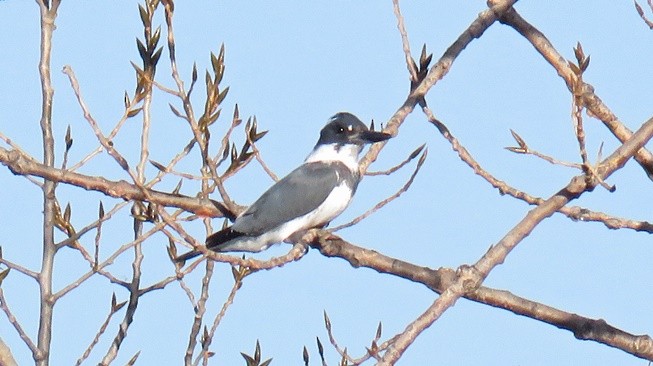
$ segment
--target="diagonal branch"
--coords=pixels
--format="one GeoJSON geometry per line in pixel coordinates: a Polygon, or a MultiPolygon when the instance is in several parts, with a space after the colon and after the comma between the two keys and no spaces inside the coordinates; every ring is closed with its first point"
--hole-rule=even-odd
{"type": "Polygon", "coordinates": [[[600,179],[587,180],[585,176],[575,176],[569,184],[531,211],[500,240],[496,245],[492,246],[484,256],[472,266],[466,266],[461,268],[459,276],[454,283],[445,290],[431,306],[405,329],[388,348],[381,361],[380,365],[391,365],[399,359],[403,353],[419,334],[431,325],[462,296],[477,289],[493,268],[504,262],[510,252],[541,222],[571,201],[579,197],[585,192],[593,190],[600,180],[604,180],[617,170],[624,166],[627,161],[653,137],[653,117],[643,125],[627,142],[622,145],[609,157],[602,162],[597,170],[600,179]]]}
{"type": "Polygon", "coordinates": [[[331,232],[338,231],[345,228],[350,227],[358,223],[366,218],[400,196],[404,193],[409,189],[420,170],[422,166],[426,159],[428,153],[428,149],[425,149],[423,153],[422,153],[414,171],[413,172],[406,183],[396,192],[394,194],[379,202],[373,207],[349,222],[330,229],[328,230],[331,232]]]}
{"type": "Polygon", "coordinates": [[[148,190],[147,198],[142,188],[122,180],[118,181],[113,181],[100,177],[89,176],[69,171],[65,171],[33,161],[16,150],[8,150],[0,147],[0,163],[5,164],[15,175],[33,175],[57,182],[61,182],[81,187],[87,190],[98,191],[112,197],[127,200],[151,201],[160,205],[180,208],[201,215],[213,217],[223,217],[225,211],[221,211],[220,207],[216,206],[217,202],[204,198],[195,198],[161,192],[153,190],[148,190]]]}
{"type": "MultiPolygon", "coordinates": [[[[537,29],[523,18],[519,14],[515,9],[511,9],[502,16],[500,20],[502,23],[508,25],[513,28],[529,41],[542,56],[555,68],[559,75],[565,82],[569,90],[573,90],[574,80],[574,76],[573,72],[564,58],[554,47],[544,34],[537,29]]],[[[584,105],[592,115],[601,120],[616,138],[623,143],[629,139],[633,134],[603,102],[594,92],[593,88],[590,84],[582,82],[582,87],[581,98],[584,105]]],[[[635,156],[635,160],[642,166],[649,178],[653,180],[653,154],[645,149],[641,149],[635,156]]]]}
{"type": "MultiPolygon", "coordinates": [[[[396,135],[400,126],[402,125],[405,119],[414,109],[417,104],[435,84],[447,74],[453,63],[460,54],[474,39],[478,38],[508,9],[518,0],[491,0],[487,2],[491,7],[480,14],[444,53],[424,78],[410,94],[404,102],[389,120],[384,131],[396,135]]],[[[371,163],[375,161],[379,153],[385,146],[388,141],[385,141],[374,144],[370,148],[361,161],[361,172],[365,172],[371,163]]]]}
{"type": "MultiPolygon", "coordinates": [[[[537,320],[571,332],[579,339],[590,340],[620,349],[636,356],[647,359],[653,359],[653,339],[647,335],[636,336],[616,328],[601,320],[596,320],[565,311],[517,296],[507,291],[481,286],[474,290],[463,295],[466,299],[506,310],[516,314],[537,320]]],[[[439,294],[454,284],[458,276],[455,270],[446,268],[434,269],[417,265],[387,256],[379,252],[354,245],[332,234],[324,238],[320,232],[315,230],[310,241],[311,246],[319,250],[321,254],[327,257],[336,257],[344,259],[356,268],[364,267],[372,269],[380,273],[392,275],[425,285],[429,289],[439,294]]]]}

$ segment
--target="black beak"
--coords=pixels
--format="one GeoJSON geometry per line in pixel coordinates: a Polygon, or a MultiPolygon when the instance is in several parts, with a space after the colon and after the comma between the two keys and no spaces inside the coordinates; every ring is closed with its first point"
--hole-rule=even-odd
{"type": "Polygon", "coordinates": [[[361,140],[365,143],[372,143],[379,142],[387,140],[393,136],[387,133],[368,130],[365,131],[361,132],[358,137],[361,140]]]}

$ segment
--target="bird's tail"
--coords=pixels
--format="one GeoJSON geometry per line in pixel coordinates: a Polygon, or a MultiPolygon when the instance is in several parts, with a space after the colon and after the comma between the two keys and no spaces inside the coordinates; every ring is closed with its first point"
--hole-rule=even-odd
{"type": "MultiPolygon", "coordinates": [[[[239,237],[244,235],[246,235],[242,233],[234,230],[230,227],[229,227],[212,234],[206,238],[205,243],[207,249],[217,252],[222,252],[221,246],[231,240],[239,237]]],[[[197,250],[193,250],[179,256],[174,259],[175,262],[182,263],[188,260],[198,256],[202,254],[202,252],[197,250]]]]}

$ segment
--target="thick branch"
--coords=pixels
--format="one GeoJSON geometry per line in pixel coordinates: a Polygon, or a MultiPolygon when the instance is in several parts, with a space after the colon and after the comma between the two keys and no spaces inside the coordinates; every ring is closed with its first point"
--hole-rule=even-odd
{"type": "MultiPolygon", "coordinates": [[[[633,335],[607,324],[604,320],[588,318],[520,297],[507,291],[481,286],[479,288],[462,296],[469,300],[506,310],[515,314],[538,320],[573,333],[576,338],[593,341],[617,348],[642,358],[653,359],[653,339],[647,335],[633,335]]],[[[392,275],[422,284],[436,293],[440,294],[456,282],[458,277],[455,270],[446,268],[434,269],[420,266],[384,255],[378,252],[353,245],[332,234],[325,240],[319,240],[319,235],[316,235],[311,245],[327,257],[337,257],[346,260],[355,268],[363,267],[372,269],[380,273],[392,275]]]]}
{"type": "MultiPolygon", "coordinates": [[[[529,41],[540,54],[555,68],[559,75],[565,82],[570,91],[572,90],[575,80],[574,74],[564,57],[560,55],[544,34],[537,29],[520,16],[515,9],[511,9],[502,16],[500,20],[503,23],[512,27],[529,41]]],[[[592,115],[601,120],[617,139],[623,143],[631,137],[633,132],[624,125],[594,92],[593,87],[589,84],[583,82],[582,88],[583,92],[581,97],[584,105],[592,115]]],[[[635,156],[635,160],[640,164],[647,174],[649,178],[653,180],[653,154],[645,149],[641,149],[635,156]]]]}
{"type": "MultiPolygon", "coordinates": [[[[16,150],[8,150],[0,147],[0,162],[6,166],[16,175],[27,175],[38,176],[56,182],[71,184],[89,190],[101,192],[109,196],[126,200],[139,200],[143,201],[148,200],[142,189],[125,181],[113,181],[100,177],[90,176],[46,166],[28,158],[16,150]]],[[[221,204],[205,198],[197,198],[189,197],[150,190],[147,195],[152,202],[163,206],[180,208],[200,215],[214,217],[223,217],[225,212],[220,209],[221,204]]]]}

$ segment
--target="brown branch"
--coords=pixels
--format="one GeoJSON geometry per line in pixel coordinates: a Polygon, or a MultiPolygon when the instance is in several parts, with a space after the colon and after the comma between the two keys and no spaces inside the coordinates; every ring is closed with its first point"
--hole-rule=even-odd
{"type": "MultiPolygon", "coordinates": [[[[637,336],[623,331],[607,324],[601,320],[597,320],[564,311],[523,298],[506,291],[481,286],[477,289],[463,295],[466,299],[510,311],[515,314],[537,320],[571,332],[579,339],[590,340],[623,350],[636,356],[648,359],[653,359],[653,339],[647,335],[637,336]]],[[[443,268],[437,270],[417,265],[387,256],[376,251],[356,246],[347,242],[335,235],[325,236],[318,231],[314,231],[310,243],[311,247],[319,250],[321,254],[327,257],[335,257],[344,259],[355,268],[369,268],[383,274],[388,274],[409,280],[416,283],[421,283],[431,290],[439,294],[443,292],[455,282],[458,276],[455,270],[443,268]]]]}
{"type": "MultiPolygon", "coordinates": [[[[503,23],[513,28],[529,41],[540,54],[555,68],[559,75],[565,82],[570,91],[574,89],[574,74],[564,57],[560,55],[543,33],[542,33],[518,14],[516,10],[511,9],[502,16],[500,20],[503,23]]],[[[593,87],[589,84],[583,82],[579,90],[583,104],[592,115],[601,120],[616,138],[623,143],[629,139],[633,134],[603,102],[594,92],[593,87]]],[[[642,148],[635,156],[635,160],[640,164],[645,171],[648,177],[653,180],[653,154],[646,149],[642,148]]]]}
{"type": "MultiPolygon", "coordinates": [[[[142,189],[125,181],[113,181],[100,177],[89,176],[46,166],[24,156],[17,151],[0,148],[0,162],[9,168],[15,175],[29,175],[38,176],[56,182],[61,182],[81,187],[87,190],[98,191],[112,197],[127,200],[147,201],[148,197],[144,194],[142,189]]],[[[194,198],[170,194],[149,189],[148,195],[152,202],[164,206],[180,208],[203,216],[218,217],[224,217],[224,212],[214,202],[205,198],[194,198]]]]}
{"type": "MultiPolygon", "coordinates": [[[[0,139],[2,139],[8,145],[12,148],[19,151],[19,152],[30,159],[34,160],[36,159],[29,154],[29,153],[24,150],[18,145],[14,143],[11,139],[6,136],[1,132],[0,133],[0,139]]],[[[25,176],[26,179],[37,186],[41,189],[42,189],[43,185],[41,182],[30,176],[25,176]]]]}
{"type": "Polygon", "coordinates": [[[415,178],[419,172],[422,166],[425,161],[428,154],[428,149],[425,149],[423,153],[422,153],[414,171],[413,172],[406,183],[395,193],[387,198],[378,203],[364,213],[358,216],[349,222],[338,226],[328,230],[331,232],[334,232],[355,225],[383,207],[400,196],[408,190],[412,184],[415,178]]]}
{"type": "MultiPolygon", "coordinates": [[[[39,324],[37,338],[37,352],[33,354],[36,365],[45,366],[49,364],[52,335],[52,328],[54,301],[52,295],[54,259],[56,248],[54,239],[55,207],[55,194],[56,182],[47,179],[42,186],[43,196],[43,237],[41,267],[38,280],[39,284],[40,296],[39,324]]],[[[43,146],[43,166],[54,168],[54,143],[52,123],[53,90],[51,76],[51,62],[52,40],[60,0],[52,0],[51,4],[43,0],[37,0],[40,10],[40,23],[41,29],[39,70],[42,95],[41,118],[40,122],[43,146]]]]}
{"type": "Polygon", "coordinates": [[[238,290],[242,287],[243,281],[244,276],[248,275],[249,269],[245,267],[241,267],[237,270],[234,266],[233,268],[234,273],[241,274],[245,274],[242,276],[235,276],[235,280],[231,290],[227,298],[223,304],[219,312],[215,317],[207,338],[204,343],[202,349],[201,355],[206,363],[207,359],[208,361],[209,348],[211,344],[217,328],[221,322],[225,315],[228,309],[233,303],[238,290]]]}
{"type": "Polygon", "coordinates": [[[20,337],[30,350],[35,360],[40,352],[39,348],[35,345],[29,336],[22,327],[10,309],[6,301],[3,290],[0,286],[0,308],[5,314],[9,322],[14,328],[20,337]]]}
{"type": "MultiPolygon", "coordinates": [[[[635,0],[634,4],[637,11],[639,15],[648,27],[653,30],[653,21],[649,20],[646,16],[641,6],[635,0]]],[[[651,0],[648,0],[648,4],[651,9],[652,11],[653,9],[653,4],[651,0]]]]}
{"type": "Polygon", "coordinates": [[[365,172],[365,175],[368,176],[389,175],[402,168],[418,156],[421,151],[425,148],[426,144],[422,144],[409,155],[405,160],[394,166],[389,169],[382,171],[369,171],[365,172]]]}
{"type": "MultiPolygon", "coordinates": [[[[202,278],[202,285],[198,302],[194,307],[195,314],[191,328],[188,345],[184,357],[184,365],[190,365],[191,363],[194,350],[197,344],[197,340],[199,333],[200,333],[204,315],[206,311],[206,305],[209,295],[209,287],[212,277],[215,263],[212,261],[206,261],[205,272],[204,276],[202,278]]],[[[202,357],[201,353],[198,357],[202,357]]]]}
{"type": "MultiPolygon", "coordinates": [[[[508,255],[538,224],[571,201],[579,197],[585,192],[593,190],[600,182],[596,179],[590,180],[583,176],[576,176],[568,185],[537,207],[532,210],[477,262],[472,266],[461,267],[460,274],[454,283],[445,290],[429,308],[406,328],[388,348],[384,354],[380,364],[385,365],[390,365],[394,363],[421,333],[435,321],[462,296],[477,289],[493,268],[503,263],[508,255]]],[[[617,170],[624,166],[629,159],[650,140],[653,135],[653,118],[644,124],[631,138],[600,164],[597,170],[600,179],[605,179],[617,170]]]]}
{"type": "MultiPolygon", "coordinates": [[[[130,295],[125,315],[119,326],[117,333],[112,342],[107,352],[100,363],[102,366],[111,364],[116,358],[121,345],[127,335],[127,332],[134,319],[134,316],[137,309],[141,294],[139,289],[141,280],[143,255],[142,250],[142,240],[136,242],[134,246],[134,259],[132,263],[132,279],[129,290],[130,295]]],[[[138,223],[138,228],[135,229],[135,234],[137,241],[142,235],[142,224],[138,223]]]]}
{"type": "MultiPolygon", "coordinates": [[[[479,176],[489,183],[503,195],[508,195],[523,201],[531,205],[539,205],[545,200],[517,189],[500,180],[484,169],[481,166],[471,155],[465,147],[454,137],[445,124],[435,118],[428,107],[423,107],[423,111],[426,115],[430,123],[434,125],[446,140],[450,143],[452,148],[458,155],[461,160],[466,164],[479,176]]],[[[653,233],[653,224],[646,221],[640,221],[616,217],[600,212],[595,212],[583,207],[575,206],[564,206],[557,211],[576,221],[599,222],[611,229],[619,229],[626,228],[642,232],[653,233]]],[[[525,150],[525,153],[534,153],[527,145],[516,148],[525,150]]]]}
{"type": "Polygon", "coordinates": [[[91,342],[82,355],[77,359],[76,366],[81,365],[88,357],[93,349],[97,344],[100,338],[105,332],[113,316],[123,305],[118,306],[115,302],[115,292],[112,298],[111,308],[100,328],[91,342]]]}
{"type": "MultiPolygon", "coordinates": [[[[488,2],[492,7],[480,13],[478,16],[468,27],[444,53],[422,81],[411,92],[409,96],[389,120],[384,131],[396,135],[405,118],[412,112],[417,104],[435,84],[447,74],[453,63],[460,53],[475,39],[480,37],[498,18],[502,14],[514,4],[518,0],[507,0],[499,1],[493,0],[488,2]]],[[[373,144],[362,159],[360,164],[361,172],[365,172],[371,163],[375,161],[378,155],[388,141],[373,144]]]]}
{"type": "Polygon", "coordinates": [[[404,19],[401,13],[399,4],[399,0],[393,0],[393,11],[397,20],[397,27],[400,33],[402,41],[402,45],[411,81],[416,82],[418,81],[418,73],[417,68],[414,62],[413,62],[411,53],[410,46],[406,29],[404,19]]]}

